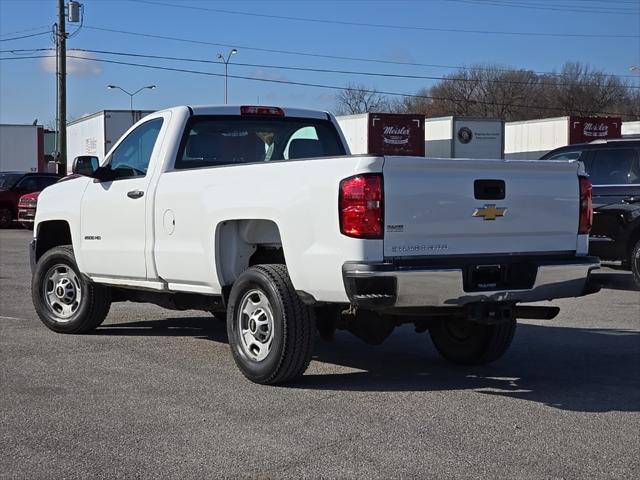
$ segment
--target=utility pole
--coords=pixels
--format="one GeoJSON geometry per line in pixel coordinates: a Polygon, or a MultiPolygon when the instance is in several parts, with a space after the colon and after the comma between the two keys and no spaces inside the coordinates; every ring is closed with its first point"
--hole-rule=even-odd
{"type": "Polygon", "coordinates": [[[67,173],[66,111],[66,39],[65,16],[65,7],[64,0],[57,0],[58,8],[58,18],[56,36],[57,58],[57,122],[58,172],[64,175],[67,173]]]}

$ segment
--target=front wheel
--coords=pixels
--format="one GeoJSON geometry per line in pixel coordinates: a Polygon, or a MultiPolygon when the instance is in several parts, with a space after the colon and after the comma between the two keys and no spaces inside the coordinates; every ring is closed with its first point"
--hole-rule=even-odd
{"type": "Polygon", "coordinates": [[[32,281],[32,298],[35,309],[42,322],[50,329],[59,333],[87,333],[100,325],[108,314],[111,302],[111,295],[108,287],[92,283],[81,276],[76,263],[72,248],[68,245],[51,249],[42,255],[36,265],[32,281]]]}
{"type": "Polygon", "coordinates": [[[7,228],[11,226],[13,219],[13,213],[10,207],[0,207],[0,228],[7,228]]]}
{"type": "Polygon", "coordinates": [[[275,384],[288,382],[302,375],[308,366],[311,358],[315,328],[314,312],[300,300],[289,278],[286,266],[277,264],[271,265],[257,265],[246,270],[234,283],[229,298],[227,316],[227,328],[230,348],[237,366],[248,379],[258,384],[275,384]]]}
{"type": "Polygon", "coordinates": [[[514,319],[499,324],[489,325],[475,323],[468,320],[457,319],[453,320],[444,320],[429,329],[431,340],[438,351],[444,358],[453,363],[467,365],[476,365],[489,363],[498,359],[504,354],[511,344],[516,327],[516,320],[514,319]]]}

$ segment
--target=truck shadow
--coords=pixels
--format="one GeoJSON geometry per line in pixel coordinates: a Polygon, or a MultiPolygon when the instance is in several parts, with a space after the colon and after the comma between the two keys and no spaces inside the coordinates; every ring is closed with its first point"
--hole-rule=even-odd
{"type": "MultiPolygon", "coordinates": [[[[502,359],[490,365],[475,367],[458,367],[450,365],[439,357],[425,334],[415,334],[410,327],[398,328],[383,346],[368,346],[347,333],[339,333],[331,344],[317,340],[313,358],[315,362],[303,378],[287,388],[332,391],[353,391],[360,392],[465,390],[535,402],[565,410],[588,412],[640,411],[640,332],[631,330],[566,328],[520,323],[511,349],[502,359]]],[[[210,317],[186,317],[106,325],[94,331],[98,335],[186,336],[227,344],[225,324],[210,317]]]]}
{"type": "Polygon", "coordinates": [[[611,270],[606,270],[594,272],[591,277],[594,282],[601,285],[605,289],[629,291],[640,291],[640,290],[633,280],[633,275],[631,272],[622,270],[615,271],[611,270]]]}

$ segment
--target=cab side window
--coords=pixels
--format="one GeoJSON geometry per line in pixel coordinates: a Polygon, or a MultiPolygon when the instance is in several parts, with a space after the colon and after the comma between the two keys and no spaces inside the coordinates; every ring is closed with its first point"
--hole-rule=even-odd
{"type": "Polygon", "coordinates": [[[38,191],[38,182],[35,176],[24,177],[15,187],[15,190],[21,191],[25,191],[29,192],[38,191]]]}
{"type": "Polygon", "coordinates": [[[153,150],[161,128],[163,123],[163,119],[158,118],[144,123],[131,132],[120,144],[111,155],[110,164],[118,179],[145,176],[147,171],[153,150]]]}

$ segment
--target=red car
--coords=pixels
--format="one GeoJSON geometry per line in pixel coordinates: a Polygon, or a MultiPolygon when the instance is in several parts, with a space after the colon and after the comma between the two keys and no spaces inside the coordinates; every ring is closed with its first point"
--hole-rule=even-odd
{"type": "Polygon", "coordinates": [[[17,217],[18,221],[24,228],[33,229],[37,203],[37,199],[40,193],[41,192],[33,192],[20,197],[18,204],[18,213],[17,217]]]}
{"type": "Polygon", "coordinates": [[[18,216],[18,207],[19,199],[25,194],[42,191],[43,189],[59,180],[62,176],[51,173],[35,173],[13,172],[0,172],[0,228],[8,228],[18,216]]]}

